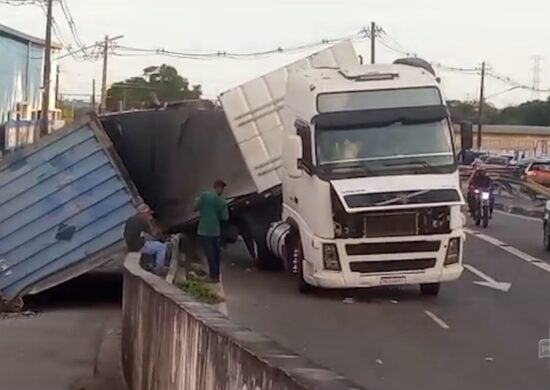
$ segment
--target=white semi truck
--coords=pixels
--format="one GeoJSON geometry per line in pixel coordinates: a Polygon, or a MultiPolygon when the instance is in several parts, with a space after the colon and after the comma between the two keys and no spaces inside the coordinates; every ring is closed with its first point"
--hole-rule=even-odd
{"type": "Polygon", "coordinates": [[[418,59],[402,60],[390,65],[360,65],[351,42],[344,42],[329,49],[222,94],[221,99],[224,110],[258,193],[272,199],[275,188],[281,195],[275,197],[280,205],[263,202],[244,211],[240,230],[251,253],[263,264],[281,261],[286,269],[296,273],[300,291],[305,292],[314,286],[324,288],[350,288],[386,285],[419,284],[423,294],[437,295],[441,283],[458,279],[462,272],[463,227],[464,219],[460,209],[463,202],[454,150],[452,126],[440,83],[427,63],[418,59]]]}
{"type": "Polygon", "coordinates": [[[222,107],[190,103],[170,106],[166,108],[108,115],[102,121],[139,191],[153,208],[162,225],[172,231],[192,230],[194,221],[193,200],[217,179],[226,180],[231,212],[232,240],[239,234],[261,268],[282,267],[295,274],[300,291],[309,291],[312,287],[341,288],[418,284],[424,294],[436,295],[441,282],[456,280],[462,274],[463,226],[464,218],[460,209],[463,203],[454,151],[452,127],[440,84],[428,63],[418,59],[404,59],[390,65],[360,65],[351,42],[343,42],[330,48],[226,92],[220,96],[222,107]]]}

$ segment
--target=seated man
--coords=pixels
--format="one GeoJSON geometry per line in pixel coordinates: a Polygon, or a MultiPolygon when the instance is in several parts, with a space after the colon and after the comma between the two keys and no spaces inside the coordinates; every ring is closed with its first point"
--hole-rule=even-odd
{"type": "Polygon", "coordinates": [[[155,262],[154,273],[159,274],[164,266],[167,249],[167,244],[158,240],[160,233],[156,227],[155,227],[150,207],[143,202],[137,208],[137,213],[126,221],[124,232],[124,236],[128,250],[134,252],[140,252],[143,254],[155,256],[155,262]]]}

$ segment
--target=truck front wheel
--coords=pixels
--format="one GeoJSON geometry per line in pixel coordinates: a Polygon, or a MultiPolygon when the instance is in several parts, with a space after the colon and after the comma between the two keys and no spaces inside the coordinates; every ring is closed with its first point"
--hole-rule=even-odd
{"type": "Polygon", "coordinates": [[[304,294],[312,292],[314,288],[309,284],[305,281],[303,273],[303,264],[304,260],[303,251],[301,240],[299,236],[295,234],[291,237],[292,245],[291,243],[292,252],[291,256],[292,262],[292,269],[295,273],[297,278],[299,292],[304,294]]]}

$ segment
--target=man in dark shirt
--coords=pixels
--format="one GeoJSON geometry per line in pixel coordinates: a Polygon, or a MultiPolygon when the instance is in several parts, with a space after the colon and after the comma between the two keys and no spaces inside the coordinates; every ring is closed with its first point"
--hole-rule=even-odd
{"type": "Polygon", "coordinates": [[[155,257],[155,273],[159,273],[162,269],[164,265],[166,255],[167,247],[165,243],[159,241],[155,238],[158,233],[155,228],[153,222],[152,212],[148,205],[142,203],[137,208],[137,214],[129,218],[126,222],[124,230],[124,236],[128,250],[132,252],[140,252],[147,255],[151,255],[155,257]]]}
{"type": "Polygon", "coordinates": [[[229,218],[227,202],[222,196],[224,190],[226,185],[223,181],[217,180],[214,184],[213,189],[202,194],[198,200],[195,208],[199,213],[198,235],[202,243],[209,267],[210,280],[214,283],[219,282],[220,276],[221,248],[221,242],[220,238],[221,232],[221,223],[227,222],[229,218]]]}

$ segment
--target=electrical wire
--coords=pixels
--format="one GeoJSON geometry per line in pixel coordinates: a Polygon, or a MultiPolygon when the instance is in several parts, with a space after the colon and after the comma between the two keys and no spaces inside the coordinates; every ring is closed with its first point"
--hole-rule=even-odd
{"type": "MultiPolygon", "coordinates": [[[[73,38],[79,48],[85,47],[79,35],[77,27],[66,0],[59,0],[60,5],[66,21],[68,25],[71,32],[73,38]]],[[[86,54],[85,52],[84,50],[84,54],[86,54]]]]}
{"type": "Polygon", "coordinates": [[[16,7],[23,6],[32,5],[37,6],[41,6],[44,4],[44,0],[0,0],[0,4],[3,4],[13,6],[18,6],[16,7]]]}
{"type": "Polygon", "coordinates": [[[345,40],[359,40],[364,39],[367,35],[364,28],[357,33],[341,37],[328,39],[325,38],[320,40],[304,44],[288,47],[279,47],[268,50],[251,52],[233,52],[224,50],[206,51],[194,51],[188,50],[180,51],[168,50],[164,48],[146,48],[132,47],[121,45],[114,45],[115,50],[114,54],[121,57],[144,56],[155,55],[194,60],[206,60],[222,58],[233,59],[250,59],[265,58],[273,55],[282,54],[290,54],[304,51],[318,47],[333,44],[345,40]]]}
{"type": "MultiPolygon", "coordinates": [[[[487,76],[500,81],[511,86],[512,87],[491,97],[493,97],[508,92],[519,89],[535,92],[546,93],[550,93],[550,88],[534,88],[519,82],[507,76],[499,74],[493,70],[487,70],[486,72],[487,76]]],[[[388,49],[398,54],[409,57],[411,56],[411,52],[404,50],[402,45],[396,40],[387,34],[385,30],[381,28],[380,35],[376,37],[378,42],[388,49]],[[393,43],[388,43],[389,39],[393,43]]],[[[455,72],[469,75],[476,74],[480,74],[482,68],[476,67],[470,67],[470,68],[450,66],[437,62],[431,61],[431,65],[444,71],[455,72]]],[[[412,52],[412,56],[416,56],[416,54],[412,52]]]]}
{"type": "Polygon", "coordinates": [[[515,86],[513,86],[505,90],[486,96],[485,97],[486,101],[488,99],[491,99],[497,96],[499,96],[506,93],[519,89],[519,87],[515,86]]]}

